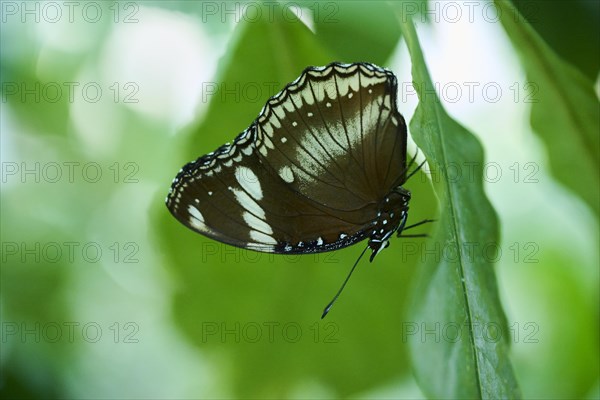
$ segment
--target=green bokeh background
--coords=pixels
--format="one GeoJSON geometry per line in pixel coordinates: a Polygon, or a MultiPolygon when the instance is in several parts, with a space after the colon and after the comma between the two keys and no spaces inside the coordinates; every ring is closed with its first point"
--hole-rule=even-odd
{"type": "MultiPolygon", "coordinates": [[[[2,142],[0,344],[0,393],[5,398],[413,398],[423,396],[412,375],[406,340],[411,291],[427,241],[399,238],[372,263],[361,264],[336,307],[323,322],[319,315],[361,250],[359,245],[333,253],[291,257],[254,253],[229,247],[196,235],[175,221],[163,205],[173,175],[186,162],[219,146],[247,127],[267,99],[308,66],[335,61],[369,61],[385,66],[410,65],[391,6],[382,2],[299,2],[305,14],[313,14],[313,31],[284,11],[290,3],[270,3],[274,14],[255,19],[252,8],[236,23],[234,14],[221,12],[245,5],[258,9],[259,2],[99,2],[104,16],[92,24],[75,12],[74,22],[51,22],[21,17],[21,2],[2,2],[1,59],[2,102],[0,128],[2,142]],[[197,96],[191,116],[175,117],[180,110],[167,90],[162,104],[147,80],[123,69],[134,64],[138,50],[126,36],[138,34],[136,45],[155,55],[152,62],[137,68],[155,71],[156,84],[173,81],[181,71],[160,68],[161,62],[200,65],[197,79],[188,81],[197,96]],[[22,95],[21,88],[64,86],[64,82],[96,82],[104,91],[98,102],[86,101],[78,90],[73,101],[64,93],[53,102],[52,92],[22,95]],[[187,30],[174,37],[198,42],[198,52],[178,60],[165,59],[159,49],[184,45],[168,36],[182,26],[187,30]],[[165,42],[144,41],[143,33],[158,29],[165,42]],[[127,103],[128,81],[137,84],[136,103],[127,103]],[[203,98],[199,82],[216,86],[217,93],[203,98]],[[242,89],[260,87],[257,97],[242,89]],[[62,176],[53,180],[56,164],[62,176]],[[126,24],[127,15],[137,19],[126,24]]],[[[527,116],[516,116],[511,129],[520,133],[499,137],[477,129],[514,118],[500,103],[494,110],[496,120],[478,121],[478,104],[472,104],[468,125],[481,141],[489,158],[507,169],[514,161],[535,163],[537,183],[487,184],[487,192],[500,217],[503,254],[496,265],[500,292],[512,335],[511,359],[525,398],[598,398],[598,217],[578,198],[555,182],[549,174],[544,148],[527,127],[527,116]],[[538,199],[540,205],[519,208],[527,197],[538,199]]],[[[559,55],[596,82],[600,65],[598,51],[598,7],[591,2],[553,2],[552,7],[517,3],[533,26],[559,55]],[[560,16],[562,34],[551,28],[560,16]]],[[[413,194],[410,217],[413,222],[436,215],[435,197],[426,176],[420,172],[407,185],[413,194]]],[[[429,37],[439,22],[430,14],[418,19],[419,33],[429,37]]],[[[495,25],[495,40],[509,43],[499,23],[495,25]]],[[[467,35],[478,35],[479,24],[467,24],[467,35]]],[[[419,10],[426,2],[406,2],[409,10],[419,10]]],[[[400,103],[401,113],[410,120],[412,110],[400,103]]],[[[433,39],[424,49],[425,55],[436,50],[433,39]]],[[[454,69],[473,60],[453,59],[454,69]]]]}

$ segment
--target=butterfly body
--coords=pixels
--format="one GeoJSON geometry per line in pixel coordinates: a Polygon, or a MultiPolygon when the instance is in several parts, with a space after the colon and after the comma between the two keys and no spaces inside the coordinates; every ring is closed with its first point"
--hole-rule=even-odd
{"type": "Polygon", "coordinates": [[[252,250],[287,254],[332,251],[348,246],[368,238],[373,257],[386,247],[392,234],[403,230],[407,218],[410,192],[402,187],[407,177],[406,148],[406,123],[396,108],[397,81],[392,72],[368,63],[339,64],[333,63],[323,67],[310,67],[279,93],[268,100],[256,120],[234,140],[184,166],[174,180],[166,202],[171,213],[182,223],[193,230],[221,242],[252,250]]]}
{"type": "Polygon", "coordinates": [[[410,192],[399,185],[385,197],[380,205],[377,217],[373,222],[373,226],[369,239],[369,246],[372,251],[371,260],[382,250],[388,246],[388,241],[394,232],[402,232],[408,217],[408,206],[411,196],[410,192]]]}

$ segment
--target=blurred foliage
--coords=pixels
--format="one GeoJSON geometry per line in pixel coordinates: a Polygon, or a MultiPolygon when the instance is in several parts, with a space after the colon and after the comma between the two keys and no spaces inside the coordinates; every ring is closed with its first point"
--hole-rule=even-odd
{"type": "MultiPolygon", "coordinates": [[[[11,16],[3,15],[10,23],[2,23],[0,54],[2,61],[0,68],[0,82],[3,102],[9,105],[16,118],[28,129],[44,134],[65,135],[69,132],[69,109],[73,102],[73,93],[81,90],[81,84],[76,80],[77,74],[86,60],[86,56],[81,54],[59,51],[49,54],[47,50],[43,53],[35,35],[40,34],[29,24],[16,24],[11,16]]],[[[102,20],[92,25],[86,33],[95,36],[105,35],[110,27],[109,21],[102,20]]],[[[98,52],[102,42],[97,41],[89,50],[98,52]]],[[[29,16],[34,19],[35,12],[29,16]]],[[[5,4],[2,9],[9,7],[5,4]]]]}
{"type": "Polygon", "coordinates": [[[552,171],[559,181],[574,191],[598,214],[600,213],[600,125],[600,105],[592,82],[571,65],[560,59],[527,24],[519,22],[523,19],[512,7],[508,1],[497,0],[496,3],[501,11],[502,21],[521,58],[529,79],[539,87],[539,101],[532,103],[531,122],[533,128],[540,136],[547,146],[552,171]]]}
{"type": "MultiPolygon", "coordinates": [[[[597,357],[600,351],[600,339],[598,329],[598,299],[582,289],[578,276],[572,270],[564,267],[574,265],[572,257],[557,249],[553,249],[542,254],[538,263],[530,264],[530,268],[514,268],[509,274],[518,274],[518,292],[522,294],[518,300],[525,301],[529,296],[544,299],[543,303],[523,305],[526,314],[524,321],[539,321],[538,325],[513,324],[510,328],[513,333],[513,346],[526,350],[519,353],[514,362],[516,372],[520,379],[520,383],[524,398],[553,398],[558,399],[585,398],[593,384],[597,381],[599,372],[597,357]],[[525,349],[533,346],[539,347],[534,353],[525,349]]],[[[597,398],[596,394],[588,398],[597,398]]]]}
{"type": "Polygon", "coordinates": [[[368,61],[382,66],[395,48],[400,38],[400,31],[391,6],[382,2],[377,8],[364,1],[353,1],[349,2],[322,2],[319,18],[315,18],[316,39],[325,44],[330,51],[334,59],[346,62],[368,61]],[[374,47],[373,43],[378,43],[374,47]]]}
{"type": "Polygon", "coordinates": [[[600,2],[594,0],[552,1],[550,6],[546,0],[514,0],[514,5],[517,10],[555,52],[560,57],[576,67],[590,80],[596,80],[600,71],[600,54],[598,50],[600,46],[600,2]]]}

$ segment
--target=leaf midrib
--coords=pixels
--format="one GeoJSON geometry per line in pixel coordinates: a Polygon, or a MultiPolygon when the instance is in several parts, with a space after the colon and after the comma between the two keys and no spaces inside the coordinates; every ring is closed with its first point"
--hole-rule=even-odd
{"type": "MultiPolygon", "coordinates": [[[[477,349],[475,344],[472,326],[472,316],[469,296],[466,285],[465,276],[465,267],[463,263],[462,247],[459,242],[459,228],[458,217],[454,210],[454,206],[457,202],[455,198],[455,193],[448,181],[445,179],[446,190],[449,195],[450,211],[452,222],[452,227],[454,232],[455,242],[459,251],[457,252],[459,260],[461,284],[467,313],[469,332],[469,340],[473,350],[473,359],[476,371],[477,386],[479,397],[481,397],[481,393],[480,372],[477,354],[477,349]]],[[[439,140],[441,144],[441,153],[444,164],[442,165],[447,165],[446,146],[445,140],[442,131],[441,119],[439,106],[435,105],[434,107],[439,140]]]]}
{"type": "MultiPolygon", "coordinates": [[[[474,339],[472,324],[473,318],[472,319],[471,307],[466,285],[463,250],[459,244],[459,232],[457,215],[454,210],[454,206],[457,202],[456,195],[448,181],[444,179],[445,188],[448,195],[450,214],[452,221],[452,228],[457,246],[459,250],[457,253],[459,259],[461,284],[468,321],[469,342],[473,350],[473,360],[476,372],[475,376],[478,394],[481,399],[481,382],[480,375],[481,373],[478,361],[477,350],[474,339]]],[[[439,142],[441,146],[442,165],[446,165],[447,159],[446,144],[442,133],[443,129],[441,123],[442,114],[447,115],[438,104],[433,104],[435,115],[439,142]]],[[[417,63],[413,59],[413,67],[420,62],[422,71],[420,74],[421,80],[431,88],[433,88],[429,74],[425,66],[424,58],[419,49],[414,49],[414,52],[418,52],[419,59],[417,63]]],[[[412,20],[406,23],[408,32],[407,39],[411,40],[415,46],[418,41],[412,20]]],[[[419,97],[419,107],[423,102],[419,97]]],[[[414,53],[409,51],[412,57],[414,53]]]]}

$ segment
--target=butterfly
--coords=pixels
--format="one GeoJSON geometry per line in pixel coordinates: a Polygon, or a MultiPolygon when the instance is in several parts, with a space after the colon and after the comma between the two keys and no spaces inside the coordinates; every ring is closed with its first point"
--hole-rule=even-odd
{"type": "Polygon", "coordinates": [[[393,72],[370,63],[361,62],[347,64],[335,62],[325,66],[306,68],[300,76],[268,100],[256,119],[231,142],[185,165],[174,178],[165,203],[173,216],[190,229],[215,240],[245,249],[282,254],[297,254],[332,251],[346,247],[366,239],[368,243],[333,300],[323,311],[323,318],[340,294],[365,251],[371,249],[370,261],[387,246],[392,235],[406,229],[411,193],[402,186],[413,172],[408,172],[415,159],[407,164],[407,126],[396,105],[397,80],[393,72]]]}

